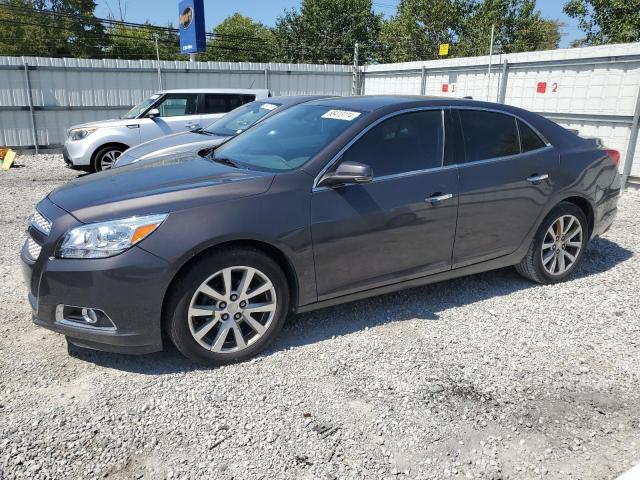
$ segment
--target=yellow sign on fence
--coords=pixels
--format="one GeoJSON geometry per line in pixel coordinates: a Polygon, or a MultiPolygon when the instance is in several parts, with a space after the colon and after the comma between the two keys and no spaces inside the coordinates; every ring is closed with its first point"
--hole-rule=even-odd
{"type": "Polygon", "coordinates": [[[449,51],[449,44],[447,43],[445,44],[440,44],[439,47],[439,54],[440,56],[444,56],[448,55],[449,51]]]}

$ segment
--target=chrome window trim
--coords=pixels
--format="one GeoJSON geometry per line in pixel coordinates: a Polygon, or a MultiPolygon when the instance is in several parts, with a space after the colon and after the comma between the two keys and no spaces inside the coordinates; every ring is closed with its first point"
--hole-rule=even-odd
{"type": "Polygon", "coordinates": [[[392,178],[396,178],[400,176],[408,176],[449,167],[444,165],[445,143],[446,139],[444,119],[444,111],[450,106],[440,106],[436,107],[416,107],[392,112],[376,120],[361,131],[343,147],[332,158],[318,174],[313,181],[312,192],[328,190],[333,189],[328,187],[318,187],[318,183],[324,175],[342,156],[351,146],[369,131],[387,119],[403,114],[424,111],[441,110],[442,134],[442,139],[441,166],[428,169],[405,172],[374,178],[372,182],[373,183],[380,179],[386,180],[392,178]]]}
{"type": "Polygon", "coordinates": [[[535,152],[540,152],[553,149],[553,145],[550,145],[526,152],[505,156],[488,158],[488,159],[479,160],[463,163],[457,164],[453,164],[459,168],[463,168],[469,166],[474,166],[489,163],[494,163],[502,161],[511,160],[515,159],[523,155],[526,155],[535,152]]]}

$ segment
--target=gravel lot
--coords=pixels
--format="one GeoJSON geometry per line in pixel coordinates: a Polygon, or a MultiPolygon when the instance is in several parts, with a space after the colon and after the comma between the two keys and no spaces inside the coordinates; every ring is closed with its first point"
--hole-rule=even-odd
{"type": "Polygon", "coordinates": [[[0,176],[0,478],[117,478],[318,479],[547,478],[612,479],[640,460],[640,192],[629,191],[621,198],[619,216],[611,232],[591,244],[577,277],[565,284],[542,287],[527,282],[509,268],[305,314],[292,320],[272,348],[251,362],[213,369],[196,368],[173,350],[141,357],[78,350],[70,357],[63,337],[32,325],[17,254],[24,238],[25,220],[39,200],[54,187],[78,175],[64,168],[61,155],[19,156],[16,167],[0,176]]]}

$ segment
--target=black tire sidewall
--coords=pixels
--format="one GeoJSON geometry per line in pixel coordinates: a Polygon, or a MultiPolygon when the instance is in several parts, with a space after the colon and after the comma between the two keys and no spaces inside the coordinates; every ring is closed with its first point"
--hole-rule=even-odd
{"type": "Polygon", "coordinates": [[[557,283],[562,281],[571,276],[579,265],[584,254],[588,242],[589,232],[588,223],[584,213],[580,208],[571,203],[563,202],[553,208],[545,218],[537,232],[534,240],[533,261],[533,265],[538,276],[544,279],[544,283],[557,283]],[[552,224],[562,215],[572,215],[577,218],[580,223],[583,232],[582,239],[582,246],[574,263],[566,272],[561,275],[550,275],[543,266],[541,254],[542,245],[547,231],[552,224]]]}
{"type": "Polygon", "coordinates": [[[172,341],[179,351],[195,362],[206,365],[224,364],[242,361],[252,357],[269,345],[280,331],[287,317],[290,295],[286,278],[278,264],[269,257],[258,250],[248,249],[226,249],[202,257],[188,267],[175,284],[169,301],[167,305],[167,330],[172,341]],[[221,354],[206,350],[193,338],[188,325],[188,310],[192,297],[196,290],[208,277],[225,268],[234,266],[248,266],[258,269],[270,279],[276,289],[276,314],[267,332],[253,344],[238,352],[221,354]]]}
{"type": "Polygon", "coordinates": [[[122,153],[124,150],[121,148],[113,146],[106,146],[108,147],[103,147],[98,150],[94,157],[92,163],[91,168],[93,172],[98,172],[103,171],[101,167],[101,163],[100,159],[105,153],[112,150],[122,153]]]}

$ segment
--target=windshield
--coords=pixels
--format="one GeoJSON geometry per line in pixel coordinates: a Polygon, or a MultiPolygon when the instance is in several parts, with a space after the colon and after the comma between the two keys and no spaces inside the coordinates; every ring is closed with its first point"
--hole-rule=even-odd
{"type": "Polygon", "coordinates": [[[234,110],[205,128],[205,132],[220,136],[235,136],[248,128],[263,117],[279,107],[282,104],[259,102],[251,102],[234,110]]]}
{"type": "Polygon", "coordinates": [[[136,118],[143,112],[147,109],[160,98],[160,94],[155,94],[141,102],[135,106],[130,110],[123,116],[120,118],[127,119],[132,119],[136,118]]]}
{"type": "Polygon", "coordinates": [[[308,105],[297,105],[269,118],[215,150],[214,154],[217,159],[227,159],[242,167],[271,171],[285,171],[297,168],[309,160],[364,114],[361,112],[331,108],[326,106],[308,105]]]}

